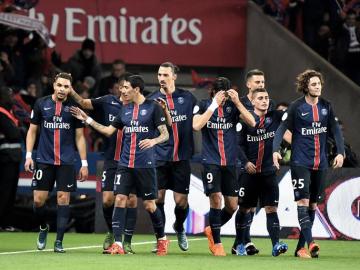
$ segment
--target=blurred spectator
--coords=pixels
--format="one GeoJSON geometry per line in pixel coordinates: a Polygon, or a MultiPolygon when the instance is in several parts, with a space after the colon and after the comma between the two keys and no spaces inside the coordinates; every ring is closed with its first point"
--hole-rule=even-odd
{"type": "Polygon", "coordinates": [[[5,230],[11,230],[9,217],[12,212],[12,210],[15,200],[19,176],[20,163],[22,158],[21,151],[21,141],[22,143],[21,133],[18,127],[18,122],[11,110],[12,106],[9,87],[1,87],[0,90],[0,167],[2,168],[0,180],[0,227],[5,230]]]}
{"type": "Polygon", "coordinates": [[[8,59],[8,56],[6,52],[0,52],[0,86],[7,86],[11,85],[14,79],[14,72],[12,67],[8,59]]]}
{"type": "Polygon", "coordinates": [[[115,82],[117,83],[119,81],[120,77],[126,73],[126,65],[124,61],[120,59],[116,59],[112,64],[112,67],[111,74],[101,79],[98,94],[97,96],[101,96],[109,94],[115,82]]]}
{"type": "Polygon", "coordinates": [[[100,81],[101,75],[101,66],[96,57],[95,52],[95,42],[90,39],[85,39],[82,44],[81,49],[76,52],[63,67],[64,71],[71,73],[75,86],[79,82],[83,82],[86,76],[90,76],[94,78],[96,83],[94,87],[90,91],[90,95],[93,96],[97,88],[100,81]]]}

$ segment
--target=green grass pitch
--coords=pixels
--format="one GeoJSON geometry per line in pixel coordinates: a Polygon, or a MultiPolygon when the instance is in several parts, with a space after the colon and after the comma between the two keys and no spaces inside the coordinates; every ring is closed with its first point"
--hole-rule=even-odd
{"type": "Polygon", "coordinates": [[[0,270],[18,270],[22,269],[31,270],[53,270],[58,269],[65,270],[69,269],[74,270],[80,269],[89,270],[94,269],[99,270],[106,269],[132,269],[161,270],[184,269],[189,270],[196,269],[239,270],[237,269],[249,270],[253,269],[270,270],[274,269],[279,270],[301,270],[360,269],[360,241],[335,241],[327,240],[317,241],[321,246],[320,258],[307,260],[297,258],[293,256],[296,240],[285,240],[290,245],[287,253],[275,258],[271,256],[270,240],[265,238],[254,238],[253,241],[260,250],[260,255],[241,257],[231,255],[230,250],[233,238],[226,237],[222,238],[228,256],[224,257],[215,257],[209,254],[206,237],[202,236],[189,237],[190,243],[190,251],[184,252],[178,248],[175,236],[170,236],[171,242],[168,256],[158,257],[150,252],[154,244],[154,237],[150,235],[135,235],[133,239],[133,248],[137,254],[133,255],[105,255],[101,254],[104,235],[96,234],[88,234],[66,233],[63,247],[68,250],[66,254],[55,254],[52,250],[55,235],[51,232],[48,237],[47,251],[36,252],[36,233],[0,233],[0,270]]]}

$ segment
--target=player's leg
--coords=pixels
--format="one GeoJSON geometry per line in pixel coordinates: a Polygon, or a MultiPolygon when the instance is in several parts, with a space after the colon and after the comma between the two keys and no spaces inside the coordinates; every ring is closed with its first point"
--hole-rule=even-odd
{"type": "Polygon", "coordinates": [[[55,181],[55,171],[53,166],[51,165],[37,163],[34,172],[32,182],[33,196],[34,200],[33,209],[35,216],[40,226],[40,229],[37,241],[37,249],[41,250],[45,249],[47,241],[47,236],[49,229],[46,219],[47,213],[46,201],[48,194],[52,189],[55,181]]]}
{"type": "Polygon", "coordinates": [[[237,179],[236,170],[235,166],[228,166],[224,167],[221,167],[222,186],[221,188],[224,199],[225,206],[221,210],[221,227],[225,224],[231,219],[233,214],[234,214],[238,207],[238,201],[239,183],[237,179]]]}
{"type": "Polygon", "coordinates": [[[164,207],[166,191],[168,188],[169,182],[173,179],[170,179],[169,175],[171,175],[171,171],[170,164],[169,162],[157,161],[156,173],[158,189],[158,195],[156,201],[157,208],[159,208],[160,212],[161,212],[164,224],[166,223],[166,219],[164,207]]]}
{"type": "Polygon", "coordinates": [[[187,161],[172,162],[172,172],[173,186],[175,206],[174,213],[176,218],[173,227],[177,235],[178,240],[178,244],[181,250],[186,251],[188,250],[189,246],[184,227],[184,223],[187,217],[189,211],[188,196],[189,191],[191,170],[190,166],[190,162],[186,160],[187,161]]]}
{"type": "Polygon", "coordinates": [[[129,194],[129,197],[126,204],[126,216],[125,220],[124,239],[124,250],[126,254],[134,254],[136,253],[132,250],[131,243],[133,234],[135,229],[137,218],[137,200],[136,191],[131,191],[133,192],[129,194]]]}

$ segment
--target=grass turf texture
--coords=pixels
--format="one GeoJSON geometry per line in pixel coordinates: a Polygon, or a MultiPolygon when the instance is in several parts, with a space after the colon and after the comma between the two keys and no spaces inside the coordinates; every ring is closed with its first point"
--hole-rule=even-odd
{"type": "Polygon", "coordinates": [[[135,235],[133,239],[133,248],[136,253],[135,255],[101,255],[104,235],[100,234],[86,234],[66,233],[64,241],[64,248],[68,249],[66,254],[55,254],[52,250],[56,234],[50,233],[48,237],[47,251],[36,252],[36,243],[37,233],[0,233],[0,269],[5,270],[9,269],[14,270],[24,269],[49,270],[84,269],[88,270],[95,269],[154,269],[158,270],[163,269],[171,270],[175,269],[216,269],[220,270],[231,269],[254,269],[269,270],[300,269],[305,270],[318,269],[359,269],[360,261],[360,241],[332,241],[328,240],[316,241],[321,245],[320,258],[306,260],[293,257],[296,240],[285,240],[289,245],[288,252],[277,257],[271,257],[271,251],[270,240],[265,238],[254,238],[253,241],[260,250],[260,255],[243,257],[231,255],[230,250],[234,238],[222,237],[227,257],[215,257],[209,254],[206,237],[201,236],[189,237],[190,243],[190,251],[184,252],[179,249],[175,236],[168,237],[172,240],[170,246],[169,255],[164,257],[158,257],[150,252],[154,244],[154,237],[150,235],[135,235]],[[26,253],[6,254],[7,252],[30,251],[26,253]]]}

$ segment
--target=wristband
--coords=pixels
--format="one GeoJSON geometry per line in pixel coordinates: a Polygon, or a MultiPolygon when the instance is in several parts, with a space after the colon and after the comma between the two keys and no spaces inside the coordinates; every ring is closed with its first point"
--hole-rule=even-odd
{"type": "Polygon", "coordinates": [[[214,98],[211,104],[208,108],[209,110],[213,112],[217,109],[219,105],[217,103],[215,99],[214,98]]]}
{"type": "Polygon", "coordinates": [[[87,160],[81,160],[82,167],[88,167],[88,163],[87,160]]]}
{"type": "Polygon", "coordinates": [[[26,152],[26,160],[28,158],[32,158],[32,152],[26,152]]]}
{"type": "Polygon", "coordinates": [[[94,120],[90,117],[88,117],[85,121],[89,126],[93,121],[94,120]]]}

